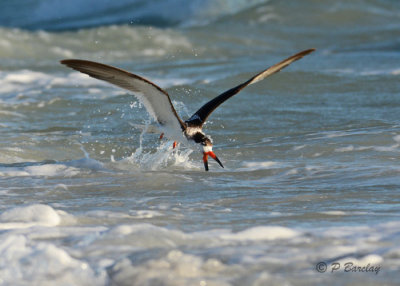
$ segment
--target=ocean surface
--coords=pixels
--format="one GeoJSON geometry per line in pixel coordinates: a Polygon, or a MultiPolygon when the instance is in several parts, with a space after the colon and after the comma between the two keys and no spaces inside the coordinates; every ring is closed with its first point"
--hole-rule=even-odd
{"type": "Polygon", "coordinates": [[[96,1],[27,0],[0,1],[0,285],[197,285],[201,286],[290,285],[400,285],[400,2],[395,0],[283,1],[180,1],[176,0],[156,1],[96,1]],[[185,120],[204,103],[278,61],[307,48],[318,49],[279,73],[247,88],[226,102],[211,115],[203,130],[214,140],[214,151],[225,166],[224,170],[211,159],[209,172],[204,171],[201,153],[179,146],[174,150],[171,142],[151,132],[153,124],[143,107],[131,93],[66,68],[58,62],[66,58],[88,59],[120,67],[147,78],[167,90],[179,114],[185,120]]]}

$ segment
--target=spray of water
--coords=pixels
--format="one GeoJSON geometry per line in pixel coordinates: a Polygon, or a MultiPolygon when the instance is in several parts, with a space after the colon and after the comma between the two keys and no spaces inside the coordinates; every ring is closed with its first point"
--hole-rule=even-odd
{"type": "Polygon", "coordinates": [[[190,161],[189,156],[193,151],[192,149],[181,146],[179,143],[176,148],[173,148],[173,142],[164,139],[159,141],[159,144],[155,151],[147,151],[143,148],[146,134],[150,133],[154,133],[154,126],[152,126],[149,119],[145,124],[140,126],[141,132],[139,138],[139,146],[132,155],[128,157],[116,162],[124,165],[124,169],[135,167],[143,171],[149,170],[153,171],[158,170],[162,170],[170,167],[186,169],[196,168],[196,165],[190,161]]]}

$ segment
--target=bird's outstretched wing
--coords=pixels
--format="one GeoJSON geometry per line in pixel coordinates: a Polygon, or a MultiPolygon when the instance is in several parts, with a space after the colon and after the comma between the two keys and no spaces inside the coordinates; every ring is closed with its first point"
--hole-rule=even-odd
{"type": "Polygon", "coordinates": [[[238,93],[244,88],[249,85],[257,82],[262,80],[271,75],[278,72],[289,65],[293,62],[298,60],[307,55],[316,49],[309,49],[298,53],[274,65],[259,73],[245,82],[223,93],[206,103],[187,120],[186,124],[191,127],[202,127],[209,115],[220,105],[225,101],[234,95],[238,93]]]}
{"type": "Polygon", "coordinates": [[[145,107],[148,112],[160,125],[177,130],[183,131],[186,127],[185,123],[183,123],[172,104],[171,100],[167,92],[148,80],[141,77],[118,68],[96,62],[74,59],[61,60],[61,63],[71,68],[86,74],[94,78],[105,81],[133,92],[133,93],[137,98],[145,107]]]}

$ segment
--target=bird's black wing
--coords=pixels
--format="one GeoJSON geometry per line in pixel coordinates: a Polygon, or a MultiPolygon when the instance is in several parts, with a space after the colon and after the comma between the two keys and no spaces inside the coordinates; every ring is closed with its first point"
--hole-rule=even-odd
{"type": "Polygon", "coordinates": [[[61,60],[61,63],[69,67],[86,74],[94,78],[102,80],[110,83],[133,92],[133,93],[145,107],[148,112],[160,125],[171,128],[174,130],[185,130],[186,126],[184,122],[181,120],[172,104],[171,100],[167,92],[158,86],[146,79],[121,69],[107,65],[91,61],[74,59],[61,60]]]}
{"type": "Polygon", "coordinates": [[[257,82],[262,80],[271,75],[278,72],[289,65],[293,62],[298,60],[314,51],[316,49],[309,49],[298,53],[274,65],[259,73],[247,81],[219,95],[205,104],[189,118],[186,122],[187,125],[191,127],[202,127],[209,115],[220,105],[225,101],[234,95],[238,93],[244,88],[249,85],[257,82]]]}

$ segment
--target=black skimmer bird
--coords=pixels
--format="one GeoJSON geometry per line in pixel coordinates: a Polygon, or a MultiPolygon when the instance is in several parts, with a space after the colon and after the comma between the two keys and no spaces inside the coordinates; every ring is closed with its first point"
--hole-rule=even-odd
{"type": "Polygon", "coordinates": [[[144,106],[150,115],[160,125],[162,132],[160,139],[165,133],[168,138],[174,140],[174,147],[178,141],[191,147],[196,146],[200,146],[203,153],[203,159],[205,170],[208,171],[208,156],[212,157],[222,167],[224,166],[212,150],[212,140],[202,130],[203,125],[211,113],[220,105],[228,99],[249,85],[256,83],[277,72],[286,67],[293,62],[298,60],[314,51],[316,49],[309,49],[300,52],[268,68],[257,74],[245,82],[224,92],[205,104],[188,119],[184,121],[180,118],[175,109],[167,92],[152,82],[144,78],[121,69],[100,63],[85,60],[73,59],[62,60],[61,63],[71,68],[97,79],[102,80],[131,91],[144,106]]]}

